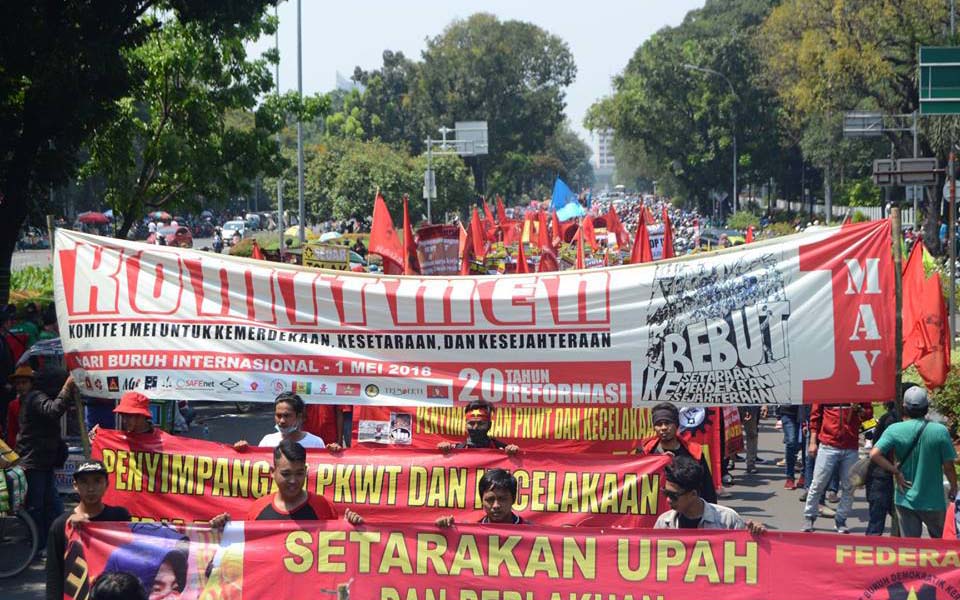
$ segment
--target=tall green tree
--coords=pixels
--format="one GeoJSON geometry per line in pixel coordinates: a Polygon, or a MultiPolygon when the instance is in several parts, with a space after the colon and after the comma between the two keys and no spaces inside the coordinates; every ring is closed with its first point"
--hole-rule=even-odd
{"type": "MultiPolygon", "coordinates": [[[[349,219],[354,218],[362,220],[372,216],[375,195],[378,188],[392,207],[399,206],[398,201],[406,193],[409,197],[414,221],[427,213],[422,195],[423,175],[427,160],[426,156],[413,157],[403,148],[382,142],[330,137],[316,147],[315,153],[306,168],[306,187],[313,214],[325,218],[349,219]]],[[[464,208],[473,183],[469,171],[458,156],[434,156],[433,160],[438,196],[431,206],[436,221],[446,212],[459,212],[464,208]]]]}
{"type": "Polygon", "coordinates": [[[691,11],[681,26],[661,30],[640,46],[615,83],[615,93],[593,106],[585,122],[589,129],[614,128],[617,141],[617,161],[640,176],[662,182],[669,189],[707,212],[711,207],[708,192],[732,189],[733,139],[737,140],[739,188],[743,189],[748,182],[761,183],[774,174],[783,178],[784,165],[779,158],[784,154],[778,125],[780,117],[775,95],[762,87],[756,77],[762,60],[758,50],[750,40],[772,6],[773,0],[742,0],[735,2],[708,1],[702,10],[691,11]],[[721,74],[689,69],[686,64],[721,74]]]}
{"type": "Polygon", "coordinates": [[[85,175],[102,177],[106,184],[106,200],[116,214],[124,215],[118,234],[122,236],[147,212],[162,209],[172,213],[222,201],[250,191],[257,175],[276,175],[282,167],[274,134],[282,124],[275,113],[280,103],[275,97],[257,107],[258,99],[273,87],[266,59],[248,60],[244,44],[272,31],[274,24],[267,17],[234,29],[232,36],[212,37],[199,27],[174,20],[160,21],[145,41],[127,52],[128,69],[143,75],[143,83],[116,103],[117,111],[113,121],[96,133],[89,144],[90,158],[83,168],[85,175]]]}
{"type": "Polygon", "coordinates": [[[423,125],[434,133],[439,126],[451,126],[456,121],[486,120],[488,124],[489,156],[470,161],[478,191],[485,191],[483,172],[496,173],[508,160],[509,153],[535,154],[543,151],[547,140],[563,122],[565,88],[575,79],[576,67],[568,45],[561,39],[532,24],[518,21],[501,21],[493,15],[480,13],[453,23],[440,35],[428,40],[413,98],[419,112],[430,117],[423,125]]]}
{"type": "MultiPolygon", "coordinates": [[[[918,50],[921,45],[942,45],[948,42],[948,3],[937,0],[905,0],[878,2],[869,0],[795,0],[782,3],[773,10],[758,33],[758,43],[765,48],[764,72],[767,85],[778,94],[785,109],[782,117],[799,130],[812,125],[825,114],[836,114],[855,109],[872,109],[887,114],[908,114],[919,108],[916,73],[918,50]]],[[[939,190],[935,190],[927,209],[924,240],[931,249],[938,249],[939,190]]],[[[951,136],[921,135],[920,156],[936,155],[945,163],[951,136]]],[[[898,156],[912,156],[912,140],[908,135],[888,134],[887,141],[895,145],[898,156]]],[[[944,124],[939,119],[933,123],[923,120],[921,131],[940,130],[944,124]]],[[[948,128],[958,133],[955,119],[948,128]]]]}
{"type": "Polygon", "coordinates": [[[77,171],[79,150],[95,131],[110,122],[117,109],[116,102],[140,81],[128,71],[124,52],[141,44],[157,25],[141,18],[152,9],[204,29],[213,37],[232,35],[233,29],[257,20],[271,0],[76,0],[61,2],[6,2],[0,20],[0,196],[0,303],[8,299],[9,266],[18,231],[33,204],[51,188],[66,181],[77,171]]]}

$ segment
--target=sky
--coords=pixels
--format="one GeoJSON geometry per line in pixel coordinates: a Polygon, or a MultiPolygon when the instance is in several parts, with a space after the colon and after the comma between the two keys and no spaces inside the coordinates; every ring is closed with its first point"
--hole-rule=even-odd
{"type": "MultiPolygon", "coordinates": [[[[589,0],[585,2],[516,0],[408,0],[404,1],[360,0],[333,2],[302,0],[303,74],[303,92],[308,95],[335,89],[337,72],[348,79],[357,65],[367,71],[381,67],[383,50],[402,51],[408,58],[419,60],[427,38],[437,36],[455,19],[464,19],[477,12],[493,13],[501,20],[521,20],[535,24],[567,42],[576,62],[578,72],[575,82],[566,89],[566,113],[574,129],[586,142],[595,145],[581,123],[591,103],[611,92],[611,79],[622,71],[637,48],[654,33],[664,27],[678,25],[689,10],[702,7],[704,0],[589,0]]],[[[282,90],[296,89],[297,61],[296,0],[288,0],[279,6],[280,86],[282,90]]],[[[273,46],[272,37],[254,46],[254,51],[273,46]]],[[[437,122],[437,127],[454,125],[437,122]]]]}

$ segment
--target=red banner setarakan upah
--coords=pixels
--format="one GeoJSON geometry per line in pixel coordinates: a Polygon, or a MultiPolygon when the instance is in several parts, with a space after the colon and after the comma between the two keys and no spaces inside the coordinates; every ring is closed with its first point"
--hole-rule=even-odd
{"type": "Polygon", "coordinates": [[[65,565],[67,599],[79,599],[92,580],[104,573],[124,570],[136,574],[147,589],[155,589],[159,573],[176,576],[183,599],[347,598],[361,600],[695,600],[736,597],[741,600],[805,600],[809,598],[864,600],[960,598],[960,545],[952,541],[768,532],[756,538],[745,531],[707,530],[654,530],[472,525],[441,529],[434,526],[398,523],[353,527],[341,521],[286,523],[266,521],[229,524],[222,537],[206,529],[119,523],[93,523],[71,531],[65,565]]]}
{"type": "Polygon", "coordinates": [[[826,228],[713,253],[649,264],[595,270],[492,277],[406,277],[324,271],[182,249],[160,247],[58,230],[55,255],[56,299],[66,358],[85,394],[112,398],[130,388],[163,398],[267,401],[283,390],[297,389],[308,402],[408,406],[445,406],[479,400],[514,406],[635,406],[667,400],[692,404],[726,404],[873,401],[893,397],[894,354],[889,352],[894,330],[893,271],[889,220],[826,228]]]}

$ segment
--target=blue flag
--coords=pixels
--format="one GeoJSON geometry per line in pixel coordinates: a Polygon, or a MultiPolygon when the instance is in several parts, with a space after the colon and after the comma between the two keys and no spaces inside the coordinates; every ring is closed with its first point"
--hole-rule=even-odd
{"type": "Polygon", "coordinates": [[[579,202],[575,201],[567,204],[559,210],[556,211],[557,217],[560,222],[564,222],[576,218],[585,216],[586,212],[579,202]]]}
{"type": "Polygon", "coordinates": [[[570,202],[577,202],[577,196],[558,176],[555,181],[552,197],[551,205],[552,209],[559,212],[560,210],[570,202]]]}

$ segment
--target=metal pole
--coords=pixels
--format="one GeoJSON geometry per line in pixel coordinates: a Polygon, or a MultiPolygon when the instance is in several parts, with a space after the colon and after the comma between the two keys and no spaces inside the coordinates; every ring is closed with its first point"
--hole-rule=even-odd
{"type": "Polygon", "coordinates": [[[956,234],[955,230],[956,216],[956,199],[955,152],[951,150],[949,158],[950,196],[948,215],[949,273],[949,324],[951,335],[955,335],[956,297],[956,234]]]}
{"type": "MultiPolygon", "coordinates": [[[[304,189],[303,147],[302,130],[302,123],[300,114],[298,113],[297,121],[298,187],[299,229],[298,233],[301,245],[305,243],[305,212],[304,189]]],[[[297,61],[298,83],[298,96],[301,101],[303,96],[302,81],[302,27],[301,0],[297,0],[297,61]]]]}
{"type": "Polygon", "coordinates": [[[898,408],[902,410],[902,363],[903,341],[902,306],[902,261],[901,216],[899,207],[892,207],[890,215],[891,220],[894,266],[895,296],[895,347],[896,351],[895,376],[895,398],[898,408]]]}
{"type": "Polygon", "coordinates": [[[428,136],[427,145],[428,163],[427,190],[427,219],[428,223],[432,224],[431,203],[433,192],[433,179],[434,177],[432,169],[432,144],[430,139],[428,136]]]}
{"type": "Polygon", "coordinates": [[[950,25],[951,37],[955,36],[955,0],[951,0],[950,5],[950,25]]]}
{"type": "MultiPolygon", "coordinates": [[[[280,262],[284,262],[285,240],[284,235],[285,231],[284,216],[283,191],[283,174],[282,171],[277,181],[278,226],[280,231],[279,250],[280,262]]],[[[277,22],[277,29],[275,33],[275,47],[278,57],[279,57],[279,24],[278,7],[275,5],[275,19],[277,22]]],[[[275,75],[277,95],[279,99],[280,93],[279,64],[279,58],[275,68],[275,75]]],[[[276,135],[278,147],[278,152],[282,151],[282,141],[280,129],[276,135]]]]}
{"type": "MultiPolygon", "coordinates": [[[[917,192],[917,187],[914,185],[913,200],[913,223],[916,231],[919,232],[920,227],[919,210],[919,195],[917,192]]],[[[913,111],[913,123],[911,128],[913,136],[913,157],[918,159],[918,111],[913,111]]]]}
{"type": "Polygon", "coordinates": [[[732,122],[733,146],[733,213],[736,214],[738,207],[737,182],[737,165],[738,161],[736,128],[736,120],[734,115],[732,122]]]}

